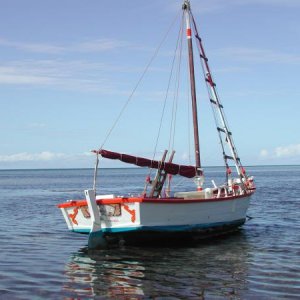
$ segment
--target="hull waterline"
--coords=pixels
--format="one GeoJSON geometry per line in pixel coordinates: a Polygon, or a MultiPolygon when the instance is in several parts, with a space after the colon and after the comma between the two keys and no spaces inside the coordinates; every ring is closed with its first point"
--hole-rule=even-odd
{"type": "Polygon", "coordinates": [[[86,200],[80,200],[67,202],[58,206],[61,210],[70,231],[86,234],[90,234],[89,243],[89,248],[98,248],[98,244],[90,241],[96,236],[100,236],[107,241],[123,240],[130,243],[161,241],[191,240],[195,240],[204,238],[219,234],[227,233],[236,229],[243,225],[246,219],[246,214],[251,194],[233,197],[206,199],[188,199],[168,198],[164,199],[138,198],[123,198],[101,199],[96,200],[97,206],[97,212],[101,223],[98,230],[92,231],[92,220],[90,211],[86,200]]]}

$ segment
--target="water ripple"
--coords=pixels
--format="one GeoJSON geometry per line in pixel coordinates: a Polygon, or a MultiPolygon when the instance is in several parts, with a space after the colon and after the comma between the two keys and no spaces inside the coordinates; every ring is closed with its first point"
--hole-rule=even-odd
{"type": "MultiPolygon", "coordinates": [[[[92,183],[92,170],[68,170],[0,171],[1,205],[0,215],[1,225],[0,237],[1,241],[0,264],[0,299],[109,299],[285,299],[299,299],[300,291],[300,247],[299,188],[300,167],[253,167],[251,171],[256,177],[258,190],[252,199],[249,214],[253,219],[246,223],[241,231],[233,235],[201,242],[196,245],[183,245],[177,248],[155,247],[122,247],[106,250],[90,251],[86,250],[87,237],[67,232],[66,226],[62,221],[61,212],[54,206],[62,200],[83,197],[82,190],[92,183]]],[[[138,191],[144,170],[106,170],[102,182],[109,185],[116,181],[121,184],[115,188],[117,194],[121,186],[126,184],[125,193],[130,192],[129,186],[138,191]]],[[[208,181],[213,174],[221,182],[222,176],[218,168],[213,168],[207,172],[208,181]]]]}

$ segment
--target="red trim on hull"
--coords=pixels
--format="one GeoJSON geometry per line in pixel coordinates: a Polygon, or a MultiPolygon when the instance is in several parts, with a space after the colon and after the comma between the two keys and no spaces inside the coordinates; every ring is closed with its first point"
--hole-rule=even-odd
{"type": "MultiPolygon", "coordinates": [[[[190,203],[211,202],[215,202],[226,201],[248,197],[252,195],[255,191],[250,191],[252,192],[242,195],[216,198],[202,199],[194,199],[172,198],[150,198],[138,197],[122,198],[104,199],[100,199],[96,200],[97,204],[103,205],[108,204],[117,204],[136,203],[134,202],[142,203],[146,203],[169,204],[181,204],[190,203]]],[[[77,206],[78,207],[82,206],[86,206],[87,204],[86,200],[71,200],[71,201],[63,203],[57,205],[58,208],[65,208],[77,206]]]]}

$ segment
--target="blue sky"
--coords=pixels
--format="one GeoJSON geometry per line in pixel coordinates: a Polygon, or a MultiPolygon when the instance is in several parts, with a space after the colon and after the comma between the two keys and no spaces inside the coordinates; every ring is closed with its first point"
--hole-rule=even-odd
{"type": "MultiPolygon", "coordinates": [[[[154,51],[172,21],[180,10],[182,1],[168,0],[140,1],[136,0],[84,1],[74,0],[28,1],[2,0],[0,14],[0,168],[52,168],[93,167],[94,158],[89,151],[100,146],[126,100],[132,91],[154,51]]],[[[190,2],[202,37],[218,89],[240,157],[245,165],[276,164],[300,164],[299,118],[300,102],[299,68],[300,64],[300,0],[195,0],[190,2]]],[[[135,94],[127,109],[105,146],[111,150],[152,157],[172,56],[175,46],[176,32],[175,28],[168,37],[161,51],[161,57],[156,59],[135,94]]],[[[217,136],[211,124],[213,120],[205,92],[197,77],[201,147],[203,165],[215,165],[222,164],[217,136]]],[[[178,137],[175,142],[176,156],[174,160],[185,163],[189,154],[186,122],[178,115],[178,137]]],[[[161,138],[157,151],[163,151],[165,139],[161,138]]],[[[105,167],[120,166],[112,162],[102,161],[105,167]]]]}

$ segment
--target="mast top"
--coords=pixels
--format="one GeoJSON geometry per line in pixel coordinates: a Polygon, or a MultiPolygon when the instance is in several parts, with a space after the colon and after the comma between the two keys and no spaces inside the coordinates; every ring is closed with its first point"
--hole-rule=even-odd
{"type": "Polygon", "coordinates": [[[188,0],[184,0],[184,2],[182,6],[182,9],[185,10],[190,10],[190,1],[188,0]]]}

